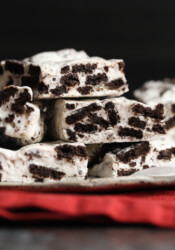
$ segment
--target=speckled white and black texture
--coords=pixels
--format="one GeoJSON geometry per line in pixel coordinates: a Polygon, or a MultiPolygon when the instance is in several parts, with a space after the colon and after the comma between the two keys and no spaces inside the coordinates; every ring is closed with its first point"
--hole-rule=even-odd
{"type": "Polygon", "coordinates": [[[151,139],[155,139],[158,137],[164,136],[165,132],[164,128],[165,124],[162,120],[164,116],[164,109],[162,104],[151,107],[135,101],[129,100],[123,97],[118,98],[113,98],[102,100],[72,100],[58,100],[55,102],[54,117],[52,121],[52,127],[53,137],[56,139],[60,138],[67,141],[75,141],[82,142],[86,144],[99,143],[121,142],[142,141],[151,139]]]}
{"type": "Polygon", "coordinates": [[[16,151],[0,148],[0,181],[3,182],[33,183],[34,182],[54,182],[59,181],[70,180],[71,178],[80,180],[85,178],[87,174],[87,164],[88,160],[86,148],[84,144],[80,143],[73,143],[55,142],[50,143],[44,143],[32,144],[24,147],[16,151]]]}
{"type": "Polygon", "coordinates": [[[27,86],[31,87],[34,93],[34,99],[49,99],[54,98],[69,97],[73,98],[78,97],[115,96],[119,96],[128,91],[128,87],[124,72],[124,64],[123,60],[118,60],[114,59],[110,60],[105,60],[98,57],[89,57],[85,52],[81,51],[79,52],[72,49],[67,49],[55,52],[44,52],[36,55],[30,58],[25,59],[21,61],[11,60],[1,61],[0,72],[0,86],[1,90],[5,86],[11,84],[22,86],[27,86]]]}
{"type": "Polygon", "coordinates": [[[32,90],[28,87],[23,87],[9,86],[5,88],[0,92],[0,146],[12,148],[19,147],[17,146],[28,144],[39,142],[43,139],[44,133],[44,118],[41,113],[38,104],[31,104],[33,93],[32,95],[32,90]]]}
{"type": "Polygon", "coordinates": [[[128,176],[138,171],[145,169],[154,167],[169,166],[173,166],[175,163],[175,139],[171,137],[165,137],[161,139],[148,142],[149,141],[135,143],[128,145],[127,143],[122,145],[118,144],[105,144],[99,149],[95,155],[91,156],[91,160],[89,166],[89,175],[96,177],[111,177],[124,176],[128,176]]]}

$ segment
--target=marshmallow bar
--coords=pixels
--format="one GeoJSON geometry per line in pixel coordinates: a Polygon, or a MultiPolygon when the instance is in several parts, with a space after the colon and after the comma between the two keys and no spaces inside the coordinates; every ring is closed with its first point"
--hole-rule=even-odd
{"type": "Polygon", "coordinates": [[[134,93],[135,97],[139,100],[146,104],[151,105],[155,105],[159,103],[160,103],[164,104],[165,112],[165,116],[166,128],[170,133],[174,131],[175,127],[175,80],[173,79],[166,79],[162,81],[150,81],[145,83],[141,88],[136,90],[134,93]]]}
{"type": "Polygon", "coordinates": [[[89,165],[89,175],[97,177],[109,177],[126,176],[130,175],[135,172],[148,168],[154,167],[169,166],[173,166],[175,163],[175,140],[168,137],[166,137],[161,139],[153,141],[147,142],[149,141],[143,142],[135,143],[129,146],[126,144],[121,146],[120,144],[109,145],[105,145],[104,144],[105,148],[101,147],[96,155],[91,161],[91,165],[89,165]]]}
{"type": "Polygon", "coordinates": [[[44,133],[44,119],[37,104],[30,103],[32,100],[32,90],[28,87],[23,87],[9,86],[0,92],[0,145],[4,147],[14,148],[17,146],[24,145],[32,143],[39,142],[43,139],[44,133]]]}
{"type": "Polygon", "coordinates": [[[0,148],[0,178],[1,182],[33,183],[38,181],[43,182],[53,182],[65,180],[76,179],[84,179],[87,174],[87,153],[85,145],[80,143],[75,143],[54,142],[50,143],[46,143],[32,144],[24,147],[17,151],[0,148]]]}
{"type": "Polygon", "coordinates": [[[55,102],[54,115],[52,122],[52,133],[55,140],[59,138],[66,141],[75,141],[82,142],[86,144],[100,143],[119,142],[141,141],[150,139],[154,139],[165,134],[164,128],[165,124],[161,120],[163,119],[164,111],[162,104],[151,107],[135,101],[122,97],[118,98],[114,98],[102,100],[84,100],[80,101],[70,100],[58,100],[55,102]]]}
{"type": "Polygon", "coordinates": [[[34,93],[34,99],[46,99],[65,97],[84,97],[107,96],[119,96],[128,91],[128,87],[124,73],[124,64],[123,60],[106,60],[96,57],[89,57],[85,52],[81,51],[79,52],[72,49],[66,49],[55,52],[45,52],[35,55],[30,58],[25,59],[21,61],[11,60],[2,61],[0,67],[0,86],[1,90],[5,86],[11,84],[21,86],[27,86],[31,87],[34,93]]]}

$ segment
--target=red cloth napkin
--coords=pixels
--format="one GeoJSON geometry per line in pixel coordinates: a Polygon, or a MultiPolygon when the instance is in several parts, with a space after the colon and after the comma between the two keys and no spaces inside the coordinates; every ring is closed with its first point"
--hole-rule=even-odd
{"type": "Polygon", "coordinates": [[[47,193],[39,193],[19,191],[0,190],[0,218],[1,218],[13,221],[25,221],[48,220],[57,220],[94,221],[100,219],[106,219],[122,223],[145,223],[163,227],[175,228],[175,191],[158,191],[140,192],[116,194],[69,194],[47,193]]]}

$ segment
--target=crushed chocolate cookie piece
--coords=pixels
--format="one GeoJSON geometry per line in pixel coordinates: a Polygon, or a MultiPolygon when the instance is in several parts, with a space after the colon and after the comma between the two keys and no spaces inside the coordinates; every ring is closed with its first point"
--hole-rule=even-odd
{"type": "Polygon", "coordinates": [[[138,128],[145,129],[146,123],[147,122],[143,121],[138,118],[134,117],[130,117],[128,120],[128,124],[131,126],[138,128]]]}
{"type": "Polygon", "coordinates": [[[3,68],[0,64],[0,75],[4,74],[3,73],[3,68]]]}
{"type": "Polygon", "coordinates": [[[92,89],[92,87],[88,86],[84,87],[79,87],[78,86],[77,91],[83,95],[86,95],[90,93],[92,89]]]}
{"type": "Polygon", "coordinates": [[[142,139],[143,137],[143,132],[139,129],[140,130],[131,129],[133,128],[124,127],[120,127],[118,132],[119,136],[125,136],[132,137],[138,139],[142,139]]]}
{"type": "Polygon", "coordinates": [[[56,180],[61,180],[65,175],[66,174],[60,171],[58,171],[52,168],[48,168],[43,166],[41,166],[34,164],[30,164],[29,167],[29,171],[32,175],[33,174],[34,179],[35,178],[48,178],[56,180]]]}
{"type": "Polygon", "coordinates": [[[132,169],[126,169],[128,170],[121,169],[117,170],[118,177],[119,176],[128,176],[140,170],[138,169],[130,168],[132,169]]]}
{"type": "Polygon", "coordinates": [[[37,76],[25,76],[21,77],[21,86],[28,86],[35,89],[36,88],[37,88],[39,81],[39,77],[37,76]]]}
{"type": "Polygon", "coordinates": [[[104,73],[99,73],[96,75],[91,75],[87,76],[86,80],[85,84],[86,82],[86,85],[95,85],[93,86],[100,84],[102,82],[107,82],[108,80],[108,78],[106,74],[104,73]]]}
{"type": "Polygon", "coordinates": [[[143,169],[148,169],[150,167],[147,165],[143,165],[143,169]]]}
{"type": "Polygon", "coordinates": [[[108,110],[108,117],[111,125],[114,126],[120,121],[120,117],[119,116],[115,110],[108,110]]]}
{"type": "Polygon", "coordinates": [[[112,90],[113,89],[117,89],[124,85],[125,85],[125,83],[121,77],[120,79],[114,80],[106,84],[107,87],[108,85],[108,88],[112,90]]]}
{"type": "Polygon", "coordinates": [[[133,112],[137,113],[135,114],[140,114],[144,116],[144,117],[148,117],[153,118],[158,120],[162,120],[164,118],[163,113],[164,115],[164,108],[163,104],[160,104],[156,105],[155,109],[151,109],[150,107],[145,107],[140,104],[135,104],[137,105],[134,105],[132,109],[133,109],[133,112]]]}
{"type": "Polygon", "coordinates": [[[5,129],[6,131],[5,127],[0,127],[0,136],[5,135],[5,129]]]}
{"type": "Polygon", "coordinates": [[[51,89],[50,91],[53,95],[58,96],[63,95],[61,94],[67,93],[66,87],[64,86],[59,86],[61,87],[57,86],[55,89],[51,89]]]}
{"type": "Polygon", "coordinates": [[[107,102],[105,105],[105,109],[104,107],[105,110],[114,109],[114,105],[113,102],[107,102]]]}
{"type": "Polygon", "coordinates": [[[9,114],[9,116],[5,118],[5,122],[10,123],[14,120],[15,116],[14,114],[9,114]]]}
{"type": "Polygon", "coordinates": [[[76,86],[74,85],[78,85],[80,84],[79,79],[77,74],[74,74],[71,73],[67,74],[61,77],[60,82],[62,85],[65,85],[69,87],[76,86]]]}
{"type": "Polygon", "coordinates": [[[6,88],[0,92],[0,105],[1,107],[4,103],[9,101],[10,97],[14,97],[17,91],[18,91],[17,88],[16,88],[12,86],[11,86],[7,88],[6,88]]]}
{"type": "Polygon", "coordinates": [[[171,156],[174,156],[175,154],[175,147],[174,147],[164,150],[159,151],[159,153],[157,157],[157,159],[162,160],[160,159],[169,160],[173,157],[171,156]]]}
{"type": "Polygon", "coordinates": [[[65,74],[69,72],[70,68],[68,65],[66,67],[65,65],[62,69],[61,67],[61,74],[65,74]]]}
{"type": "Polygon", "coordinates": [[[35,182],[39,182],[40,183],[44,182],[44,179],[42,178],[33,177],[35,178],[35,182]]]}
{"type": "Polygon", "coordinates": [[[101,117],[99,117],[95,114],[88,114],[88,116],[90,119],[92,123],[97,124],[106,129],[108,128],[109,124],[106,120],[101,117]]]}
{"type": "Polygon", "coordinates": [[[95,133],[97,130],[98,129],[96,125],[90,124],[88,124],[76,123],[74,129],[76,129],[74,130],[78,132],[89,133],[95,133]]]}
{"type": "Polygon", "coordinates": [[[143,143],[139,143],[134,146],[134,147],[129,150],[125,152],[122,152],[116,153],[116,158],[120,160],[121,162],[126,163],[130,162],[131,160],[136,159],[141,156],[146,156],[147,154],[150,150],[149,142],[141,142],[143,143]]]}
{"type": "Polygon", "coordinates": [[[136,162],[130,162],[129,165],[131,168],[135,167],[136,166],[136,162]]]}
{"type": "Polygon", "coordinates": [[[78,135],[81,139],[82,138],[85,136],[82,134],[78,133],[78,135]]]}
{"type": "Polygon", "coordinates": [[[39,66],[34,65],[30,65],[29,68],[29,69],[28,73],[33,76],[33,75],[38,76],[40,75],[41,70],[39,66]]]}
{"type": "Polygon", "coordinates": [[[5,70],[6,70],[14,74],[20,74],[18,75],[23,74],[24,74],[24,68],[22,63],[16,61],[12,61],[8,60],[5,62],[5,70]]]}
{"type": "Polygon", "coordinates": [[[157,133],[161,134],[165,134],[165,130],[164,127],[159,124],[155,124],[154,126],[153,124],[152,130],[157,133]]]}
{"type": "Polygon", "coordinates": [[[166,124],[166,129],[168,130],[174,127],[175,127],[175,116],[172,117],[165,122],[166,124]]]}
{"type": "Polygon", "coordinates": [[[79,64],[79,65],[77,64],[72,66],[72,72],[75,73],[82,72],[86,74],[89,73],[89,74],[93,73],[93,71],[97,68],[97,64],[93,64],[87,63],[89,64],[79,64]]]}
{"type": "Polygon", "coordinates": [[[69,136],[69,140],[74,141],[76,141],[76,133],[72,131],[69,129],[65,130],[67,131],[67,135],[69,136]]]}
{"type": "Polygon", "coordinates": [[[108,70],[108,66],[105,66],[104,69],[107,73],[109,69],[108,70]]]}
{"type": "Polygon", "coordinates": [[[44,93],[44,94],[48,93],[48,87],[42,82],[38,82],[37,86],[38,90],[40,93],[44,93]]]}
{"type": "Polygon", "coordinates": [[[11,109],[14,112],[18,114],[23,114],[24,112],[24,104],[26,104],[26,102],[30,102],[31,100],[31,95],[29,94],[27,89],[25,89],[23,93],[20,93],[19,98],[15,99],[15,102],[12,104],[11,109]]]}
{"type": "Polygon", "coordinates": [[[66,108],[70,110],[75,109],[75,105],[73,104],[71,104],[67,103],[66,106],[66,108]]]}
{"type": "Polygon", "coordinates": [[[124,62],[120,62],[118,63],[119,67],[119,70],[123,72],[125,67],[125,63],[124,62]]]}
{"type": "Polygon", "coordinates": [[[67,125],[68,124],[73,124],[80,120],[81,120],[89,114],[89,113],[100,110],[101,108],[100,106],[95,103],[93,103],[81,109],[77,112],[76,113],[71,115],[66,118],[67,125]]]}
{"type": "Polygon", "coordinates": [[[38,158],[42,157],[41,156],[38,150],[34,151],[36,152],[32,151],[27,152],[26,151],[24,155],[28,157],[28,160],[33,160],[33,157],[38,158]]]}
{"type": "Polygon", "coordinates": [[[81,146],[76,146],[68,145],[64,144],[66,145],[61,145],[54,148],[55,152],[56,150],[57,155],[57,159],[61,160],[61,159],[65,158],[63,159],[72,160],[73,158],[74,157],[80,157],[87,158],[87,152],[85,147],[81,146]]]}

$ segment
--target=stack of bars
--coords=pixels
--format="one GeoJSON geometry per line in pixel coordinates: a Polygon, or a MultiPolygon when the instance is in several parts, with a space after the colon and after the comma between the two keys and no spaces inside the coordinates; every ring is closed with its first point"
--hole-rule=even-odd
{"type": "Polygon", "coordinates": [[[90,57],[83,51],[76,51],[72,49],[67,49],[55,52],[44,52],[22,60],[1,60],[0,69],[0,175],[1,182],[31,183],[36,182],[53,182],[73,180],[81,180],[88,176],[101,177],[113,177],[130,175],[137,171],[155,166],[175,163],[175,151],[173,138],[166,135],[168,126],[175,126],[174,117],[168,118],[175,108],[172,104],[162,102],[162,91],[169,91],[169,85],[163,85],[163,90],[153,84],[136,92],[136,96],[146,104],[120,96],[128,91],[128,85],[125,77],[123,60],[107,60],[97,57],[90,57]],[[153,98],[152,102],[146,98],[147,94],[145,91],[151,91],[153,98]],[[152,92],[154,87],[157,99],[152,92]],[[169,104],[173,108],[169,111],[169,104]]]}

